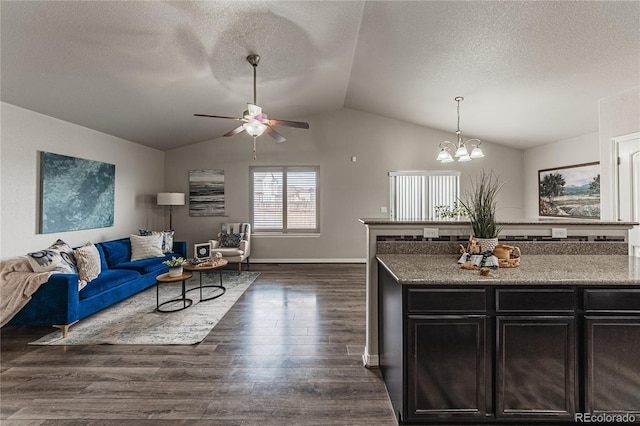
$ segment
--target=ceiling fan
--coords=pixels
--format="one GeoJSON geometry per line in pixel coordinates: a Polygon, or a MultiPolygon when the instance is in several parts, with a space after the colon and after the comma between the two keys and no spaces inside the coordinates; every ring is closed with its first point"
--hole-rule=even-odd
{"type": "Polygon", "coordinates": [[[287,139],[271,127],[274,126],[282,126],[309,129],[309,123],[303,122],[274,119],[269,119],[266,114],[262,112],[262,108],[257,105],[256,84],[256,72],[258,64],[260,60],[260,56],[256,54],[252,54],[246,57],[246,61],[253,66],[253,103],[248,103],[247,108],[241,117],[235,117],[200,114],[194,114],[194,116],[205,117],[229,119],[242,122],[242,124],[224,135],[226,137],[233,136],[245,131],[253,137],[254,141],[253,154],[256,159],[256,138],[265,132],[279,143],[283,142],[287,139]]]}

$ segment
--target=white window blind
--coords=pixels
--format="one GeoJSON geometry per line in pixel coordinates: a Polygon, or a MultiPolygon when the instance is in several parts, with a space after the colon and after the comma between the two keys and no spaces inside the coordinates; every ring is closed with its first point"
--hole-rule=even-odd
{"type": "Polygon", "coordinates": [[[398,220],[437,220],[435,206],[443,206],[453,207],[459,196],[459,188],[460,172],[452,171],[397,171],[389,173],[390,181],[390,218],[398,220]]]}
{"type": "Polygon", "coordinates": [[[251,219],[254,231],[295,232],[319,232],[318,189],[318,183],[319,167],[250,167],[251,183],[251,219]]]}

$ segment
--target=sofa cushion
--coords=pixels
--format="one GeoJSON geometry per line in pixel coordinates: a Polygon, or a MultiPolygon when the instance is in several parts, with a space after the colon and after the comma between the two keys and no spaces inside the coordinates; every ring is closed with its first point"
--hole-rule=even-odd
{"type": "Polygon", "coordinates": [[[107,265],[109,269],[120,263],[130,261],[131,257],[131,243],[129,237],[100,243],[104,252],[107,265]]]}
{"type": "Polygon", "coordinates": [[[109,268],[107,262],[106,263],[106,258],[103,247],[102,248],[102,243],[96,243],[95,245],[98,252],[100,256],[100,263],[101,271],[103,271],[109,268]]]}
{"type": "Polygon", "coordinates": [[[122,269],[133,270],[138,272],[142,274],[155,273],[159,274],[164,273],[168,271],[168,267],[162,263],[163,261],[171,258],[172,257],[168,254],[161,257],[159,257],[144,259],[128,262],[124,262],[117,265],[113,268],[122,269]]]}
{"type": "Polygon", "coordinates": [[[141,275],[137,272],[132,270],[118,269],[108,269],[102,271],[100,275],[79,292],[79,298],[82,300],[94,296],[107,290],[130,282],[138,279],[141,275]]]}
{"type": "Polygon", "coordinates": [[[140,236],[133,234],[130,235],[132,253],[131,256],[130,261],[134,261],[142,259],[154,258],[163,256],[162,246],[163,240],[163,234],[154,234],[146,236],[140,236]]]}

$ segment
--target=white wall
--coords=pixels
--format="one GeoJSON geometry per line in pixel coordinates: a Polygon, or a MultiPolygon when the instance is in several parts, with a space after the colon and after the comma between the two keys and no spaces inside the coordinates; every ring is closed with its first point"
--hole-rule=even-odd
{"type": "Polygon", "coordinates": [[[640,85],[620,94],[601,99],[599,111],[599,134],[601,170],[601,208],[603,220],[615,220],[614,192],[615,162],[612,154],[613,150],[613,138],[626,135],[640,131],[640,85]]]}
{"type": "Polygon", "coordinates": [[[140,228],[161,228],[164,210],[155,205],[155,193],[164,191],[164,153],[150,148],[8,104],[1,103],[1,151],[0,172],[2,188],[0,232],[0,257],[6,258],[45,248],[59,238],[74,246],[81,245],[88,241],[101,241],[126,236],[140,228]],[[39,161],[38,150],[115,164],[116,175],[114,227],[48,234],[38,234],[38,189],[39,161]]]}
{"type": "MultiPolygon", "coordinates": [[[[462,191],[468,188],[471,176],[476,177],[483,169],[496,171],[506,183],[499,199],[500,207],[499,216],[503,219],[515,219],[523,217],[523,153],[519,150],[485,142],[482,147],[486,157],[472,162],[441,164],[435,160],[440,142],[455,136],[454,132],[446,133],[408,123],[350,109],[340,110],[307,118],[310,124],[311,130],[278,128],[288,139],[279,145],[265,135],[258,139],[258,159],[252,160],[252,139],[246,134],[212,140],[166,152],[166,178],[168,191],[188,193],[188,171],[196,169],[225,169],[226,217],[188,217],[188,205],[174,209],[174,225],[177,239],[187,239],[191,253],[194,243],[207,241],[219,231],[221,223],[227,221],[244,221],[249,219],[249,165],[320,165],[320,185],[321,235],[317,237],[261,237],[252,239],[252,259],[257,260],[303,261],[308,260],[363,260],[366,254],[366,228],[358,222],[359,218],[387,217],[379,212],[381,206],[389,206],[388,172],[396,170],[462,170],[462,191]],[[357,156],[357,163],[350,162],[352,156],[357,156]]],[[[235,125],[229,122],[230,129],[235,125]]]]}
{"type": "Polygon", "coordinates": [[[599,161],[599,134],[596,132],[577,137],[563,140],[553,143],[529,149],[524,152],[524,192],[525,196],[524,205],[525,218],[534,218],[539,217],[538,200],[538,171],[540,170],[599,161]]]}

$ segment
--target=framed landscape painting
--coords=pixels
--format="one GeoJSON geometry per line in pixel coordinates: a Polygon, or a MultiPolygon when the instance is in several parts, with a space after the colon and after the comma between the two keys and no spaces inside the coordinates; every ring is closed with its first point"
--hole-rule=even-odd
{"type": "Polygon", "coordinates": [[[101,162],[46,152],[40,152],[40,233],[44,234],[49,233],[109,227],[114,225],[115,174],[115,165],[101,162]]]}
{"type": "Polygon", "coordinates": [[[539,195],[539,216],[600,219],[600,162],[595,162],[542,170],[538,171],[539,195]]]}

